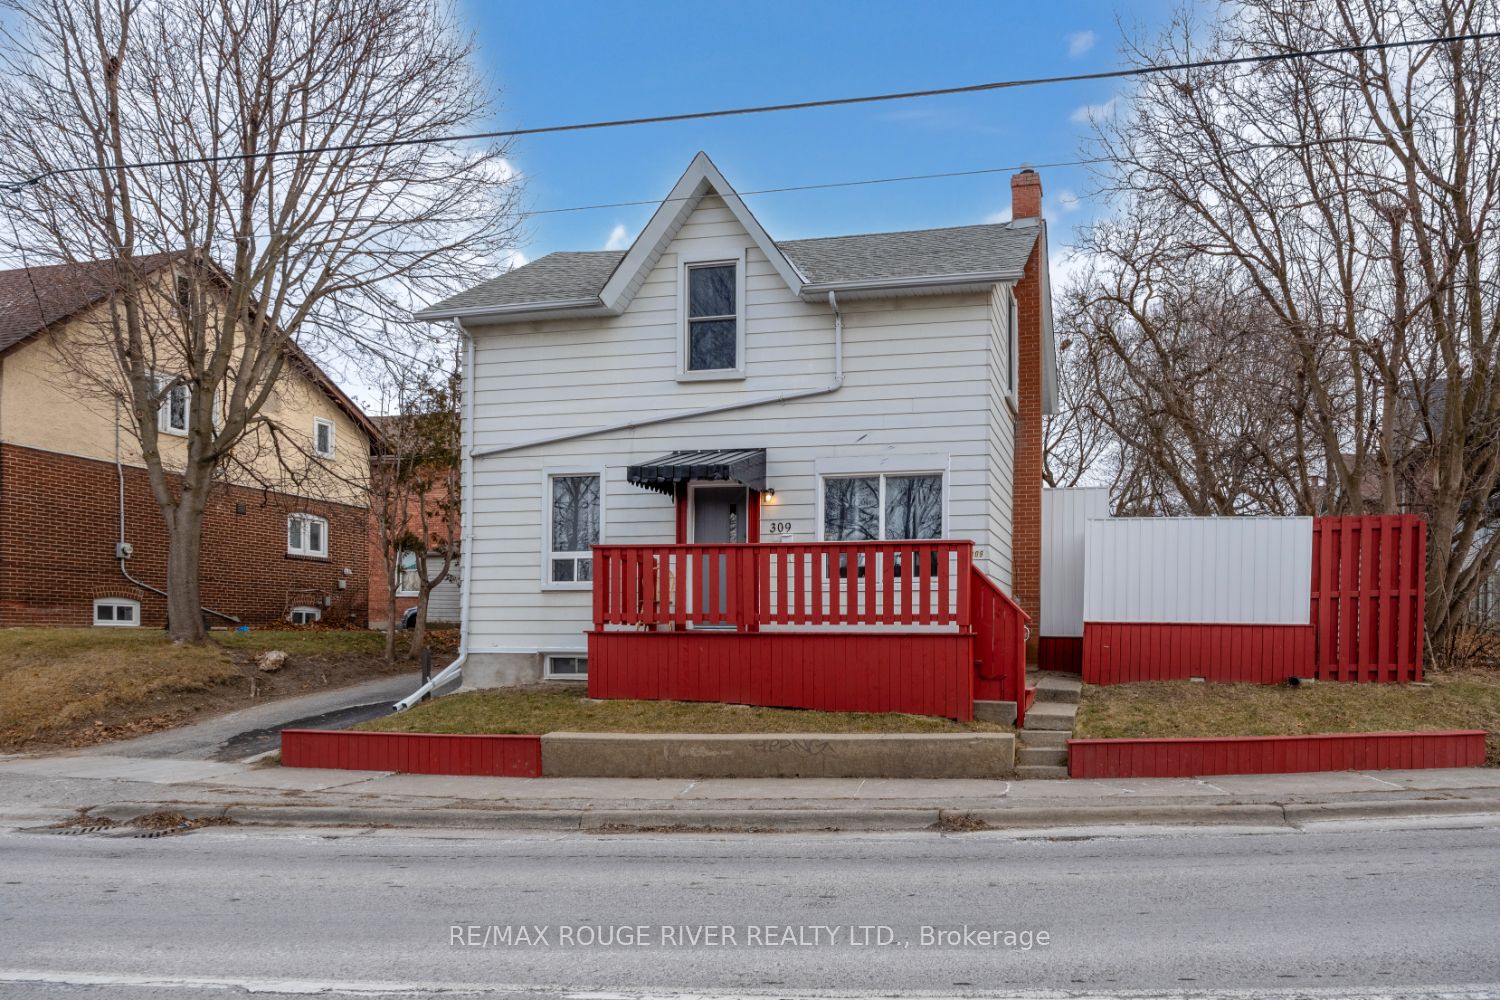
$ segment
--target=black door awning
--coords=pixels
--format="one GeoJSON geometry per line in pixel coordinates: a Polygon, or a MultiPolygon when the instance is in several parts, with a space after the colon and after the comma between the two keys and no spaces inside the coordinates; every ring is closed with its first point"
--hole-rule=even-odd
{"type": "Polygon", "coordinates": [[[626,479],[633,484],[670,495],[674,494],[676,484],[692,481],[719,481],[740,483],[756,491],[764,491],[766,455],[765,449],[734,449],[728,450],[677,451],[643,464],[628,467],[626,479]]]}

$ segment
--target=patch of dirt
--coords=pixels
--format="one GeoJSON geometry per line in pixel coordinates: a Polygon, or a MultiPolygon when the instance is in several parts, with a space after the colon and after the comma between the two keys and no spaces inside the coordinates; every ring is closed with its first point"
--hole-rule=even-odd
{"type": "MultiPolygon", "coordinates": [[[[609,823],[583,832],[607,834],[710,833],[766,833],[789,832],[770,827],[750,826],[728,826],[679,824],[657,825],[640,825],[624,823],[609,823]]],[[[821,832],[837,832],[837,827],[827,827],[821,832]]]]}
{"type": "Polygon", "coordinates": [[[940,814],[938,821],[929,828],[937,831],[947,833],[965,833],[980,832],[995,829],[992,825],[970,813],[950,813],[945,811],[940,814]]]}

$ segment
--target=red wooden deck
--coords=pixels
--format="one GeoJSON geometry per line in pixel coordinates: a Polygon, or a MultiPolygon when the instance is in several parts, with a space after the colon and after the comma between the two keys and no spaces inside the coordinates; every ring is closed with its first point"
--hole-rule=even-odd
{"type": "Polygon", "coordinates": [[[974,698],[1023,701],[1026,615],[972,564],[972,541],[936,540],[858,543],[594,546],[594,626],[588,635],[590,696],[708,701],[849,711],[894,711],[972,719],[974,698]]]}

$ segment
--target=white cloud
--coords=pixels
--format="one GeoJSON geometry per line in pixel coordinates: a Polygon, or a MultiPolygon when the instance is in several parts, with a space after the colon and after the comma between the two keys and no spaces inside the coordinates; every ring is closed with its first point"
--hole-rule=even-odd
{"type": "Polygon", "coordinates": [[[1055,194],[1056,208],[1056,214],[1060,215],[1070,213],[1077,210],[1082,204],[1081,199],[1072,191],[1068,189],[1061,189],[1055,194]]]}
{"type": "Polygon", "coordinates": [[[1114,117],[1118,105],[1119,97],[1114,97],[1100,104],[1090,104],[1081,106],[1073,111],[1070,116],[1070,121],[1076,124],[1089,124],[1095,121],[1105,120],[1114,117]]]}
{"type": "Polygon", "coordinates": [[[1090,30],[1080,31],[1067,36],[1069,57],[1077,58],[1087,53],[1096,43],[1096,34],[1090,30]]]}
{"type": "Polygon", "coordinates": [[[628,231],[623,224],[616,224],[611,230],[602,249],[609,250],[622,250],[627,248],[630,243],[628,231]]]}
{"type": "Polygon", "coordinates": [[[983,219],[986,224],[1002,224],[1010,222],[1012,218],[1012,208],[1006,207],[990,214],[983,219]]]}

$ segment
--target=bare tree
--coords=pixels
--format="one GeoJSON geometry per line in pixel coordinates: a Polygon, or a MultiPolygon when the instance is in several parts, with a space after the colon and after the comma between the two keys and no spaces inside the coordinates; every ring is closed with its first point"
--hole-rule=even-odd
{"type": "MultiPolygon", "coordinates": [[[[1106,252],[1090,313],[1115,311],[1126,323],[1092,327],[1088,334],[1125,381],[1113,380],[1100,389],[1164,382],[1128,415],[1169,417],[1178,441],[1155,467],[1183,470],[1167,487],[1185,506],[1216,510],[1331,512],[1419,510],[1430,523],[1427,624],[1431,649],[1446,649],[1463,608],[1500,559],[1500,540],[1493,514],[1500,471],[1500,398],[1495,385],[1500,329],[1500,234],[1496,230],[1500,182],[1500,48],[1486,42],[1457,42],[1180,71],[1144,78],[1123,116],[1096,124],[1105,188],[1120,211],[1091,241],[1106,252]],[[1201,406],[1178,418],[1172,411],[1206,373],[1205,360],[1277,403],[1258,417],[1275,425],[1263,429],[1201,406]],[[1259,474],[1204,477],[1213,456],[1239,447],[1259,474]],[[1181,357],[1158,351],[1154,333],[1176,311],[1190,349],[1181,357]],[[1198,314],[1163,302],[1161,281],[1173,282],[1172,296],[1197,299],[1198,314]],[[1120,328],[1140,339],[1122,351],[1108,340],[1120,328]],[[1249,346],[1215,358],[1214,343],[1244,344],[1249,346]]],[[[1139,63],[1165,63],[1322,49],[1496,30],[1500,17],[1496,0],[1237,0],[1209,27],[1185,12],[1161,38],[1127,47],[1139,63]]],[[[1221,406],[1232,411],[1242,405],[1222,378],[1208,378],[1221,406]]],[[[1121,421],[1119,430],[1149,434],[1154,427],[1121,421]]]]}
{"type": "Polygon", "coordinates": [[[392,366],[387,370],[395,411],[381,419],[382,438],[371,476],[371,508],[385,568],[387,609],[386,658],[394,660],[397,595],[408,589],[416,594],[415,619],[409,651],[415,657],[426,645],[426,625],[432,593],[455,571],[460,556],[461,481],[461,381],[456,366],[450,371],[428,368],[411,369],[392,366]]]}
{"type": "Polygon", "coordinates": [[[65,348],[80,381],[120,401],[139,444],[169,537],[169,630],[175,640],[202,639],[198,573],[203,509],[209,488],[250,434],[273,453],[282,450],[265,406],[300,350],[331,352],[359,345],[350,330],[407,314],[411,296],[442,291],[492,266],[513,242],[515,184],[500,147],[425,145],[422,140],[472,127],[488,110],[470,64],[470,49],[444,0],[3,0],[13,15],[0,25],[0,162],[9,178],[26,181],[7,202],[17,254],[30,263],[112,260],[116,290],[95,342],[65,348]],[[157,423],[162,404],[176,399],[190,411],[183,449],[164,449],[157,423]],[[168,255],[179,284],[162,285],[162,255],[168,255]]]}

